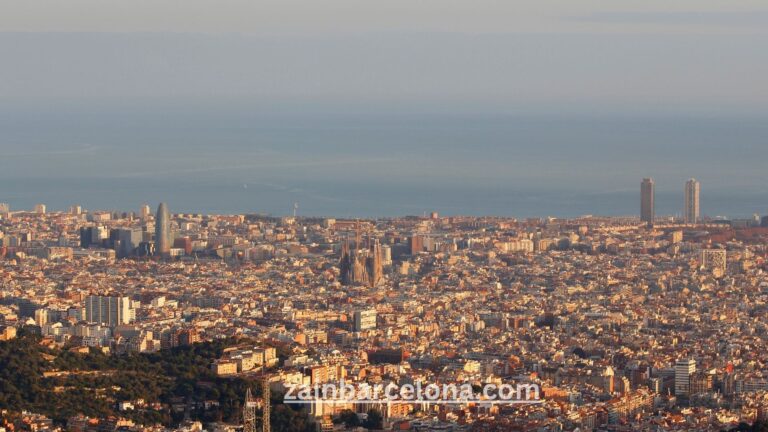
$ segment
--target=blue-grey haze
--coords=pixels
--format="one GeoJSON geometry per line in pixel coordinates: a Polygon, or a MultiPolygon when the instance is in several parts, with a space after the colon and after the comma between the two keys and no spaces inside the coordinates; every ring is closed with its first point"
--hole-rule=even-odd
{"type": "MultiPolygon", "coordinates": [[[[768,77],[768,54],[763,11],[645,13],[588,11],[561,19],[557,25],[539,33],[502,31],[506,21],[492,14],[494,2],[485,2],[483,11],[495,31],[482,32],[484,17],[474,16],[473,32],[419,31],[412,18],[407,31],[361,30],[350,20],[342,31],[310,29],[301,34],[54,32],[37,31],[0,33],[0,201],[22,209],[41,202],[59,210],[77,202],[91,209],[135,210],[143,203],[168,202],[172,211],[290,213],[296,201],[301,215],[390,216],[437,211],[447,214],[530,216],[637,215],[641,177],[656,178],[658,214],[681,213],[684,180],[694,176],[702,182],[702,212],[707,215],[748,215],[768,212],[768,77]]],[[[449,27],[454,18],[441,9],[439,28],[449,27]]],[[[0,17],[0,29],[17,25],[0,17]]]]}
{"type": "Polygon", "coordinates": [[[651,175],[657,182],[657,214],[681,213],[684,181],[693,176],[702,182],[702,212],[707,215],[745,216],[768,210],[765,163],[768,153],[768,124],[760,119],[668,116],[473,114],[440,114],[376,112],[332,112],[278,113],[248,104],[223,103],[198,106],[190,104],[97,108],[71,107],[65,111],[42,108],[4,109],[0,121],[4,137],[4,156],[0,161],[0,201],[10,202],[14,208],[29,208],[40,201],[60,210],[76,202],[92,209],[136,210],[144,202],[168,201],[173,211],[198,212],[260,212],[284,216],[299,201],[299,214],[335,216],[396,216],[436,210],[444,214],[531,216],[629,215],[638,213],[640,178],[651,175]]]}

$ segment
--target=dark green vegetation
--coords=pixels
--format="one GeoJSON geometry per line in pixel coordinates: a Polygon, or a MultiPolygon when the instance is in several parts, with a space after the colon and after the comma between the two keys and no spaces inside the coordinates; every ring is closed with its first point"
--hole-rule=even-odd
{"type": "Polygon", "coordinates": [[[348,428],[362,426],[368,429],[382,429],[383,420],[382,415],[376,410],[373,409],[368,411],[366,421],[361,422],[357,414],[350,410],[346,410],[342,411],[338,418],[334,419],[334,423],[339,424],[343,424],[348,428]]]}
{"type": "MultiPolygon", "coordinates": [[[[218,378],[210,370],[210,363],[220,356],[226,347],[234,345],[239,342],[231,339],[179,347],[150,354],[131,354],[120,356],[109,356],[95,350],[82,354],[40,346],[40,337],[22,332],[18,338],[7,342],[0,342],[0,408],[15,411],[27,410],[47,415],[58,423],[65,423],[69,417],[78,414],[94,417],[118,415],[143,423],[177,424],[187,415],[194,420],[240,423],[243,398],[248,387],[258,396],[261,390],[256,378],[218,378]],[[142,398],[147,404],[161,403],[161,406],[138,408],[132,411],[118,412],[117,403],[124,401],[135,401],[142,398]]],[[[271,422],[274,430],[303,432],[315,429],[305,413],[281,404],[282,395],[273,393],[271,422]]]]}
{"type": "Polygon", "coordinates": [[[736,427],[729,430],[729,432],[768,432],[768,422],[759,420],[754,423],[750,425],[746,423],[741,423],[736,427]]]}

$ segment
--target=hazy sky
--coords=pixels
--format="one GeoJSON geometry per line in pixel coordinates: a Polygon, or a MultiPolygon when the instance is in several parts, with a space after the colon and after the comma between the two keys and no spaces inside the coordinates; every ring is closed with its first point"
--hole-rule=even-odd
{"type": "Polygon", "coordinates": [[[656,110],[763,112],[768,106],[768,7],[763,0],[645,0],[641,1],[551,0],[522,1],[500,0],[128,0],[0,0],[0,57],[5,67],[0,69],[0,101],[117,99],[132,98],[260,98],[273,101],[299,101],[464,104],[500,107],[599,107],[656,110]]]}
{"type": "Polygon", "coordinates": [[[764,0],[376,0],[0,0],[0,200],[21,206],[78,202],[91,207],[137,205],[145,200],[168,200],[174,208],[237,211],[291,208],[295,199],[307,213],[392,214],[433,208],[456,213],[533,214],[634,213],[640,178],[652,175],[667,200],[660,212],[677,212],[682,184],[689,176],[703,180],[703,212],[748,214],[766,207],[768,140],[768,3],[764,0]]]}
{"type": "Polygon", "coordinates": [[[67,0],[3,0],[0,28],[5,31],[172,32],[236,32],[262,34],[298,34],[311,36],[354,32],[409,31],[462,32],[468,33],[577,32],[729,33],[765,32],[766,4],[761,0],[545,0],[525,1],[503,0],[269,0],[67,0]]]}

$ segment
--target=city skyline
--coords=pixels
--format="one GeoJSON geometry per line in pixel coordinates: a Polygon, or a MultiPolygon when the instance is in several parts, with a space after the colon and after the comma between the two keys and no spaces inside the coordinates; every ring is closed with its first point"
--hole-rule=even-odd
{"type": "Polygon", "coordinates": [[[712,432],[768,420],[765,337],[768,276],[768,217],[695,226],[682,219],[645,224],[638,217],[588,217],[568,219],[429,216],[366,220],[179,213],[163,201],[154,217],[143,204],[133,214],[91,211],[75,204],[63,213],[38,205],[35,211],[0,213],[0,363],[17,365],[0,373],[0,425],[27,425],[38,430],[95,432],[149,426],[164,432],[259,430],[279,432],[330,431],[336,425],[347,430],[409,430],[411,423],[446,430],[521,432],[557,423],[559,430],[610,428],[699,430],[706,424],[712,432]],[[397,387],[404,396],[413,382],[467,388],[468,396],[429,403],[431,396],[402,397],[398,402],[364,396],[364,389],[397,387]],[[327,386],[353,389],[355,399],[308,396],[289,400],[287,391],[327,386]],[[516,388],[534,397],[475,401],[476,388],[516,388]],[[16,385],[42,374],[33,395],[16,385]],[[51,398],[48,404],[36,404],[40,394],[51,398]],[[275,413],[267,423],[259,412],[275,413]],[[439,417],[427,405],[447,414],[439,417]],[[721,416],[710,416],[713,404],[721,416]],[[515,405],[512,414],[501,406],[515,405]]]}
{"type": "Polygon", "coordinates": [[[725,432],[768,431],[768,11],[766,0],[417,0],[0,0],[0,401],[0,432],[591,432],[604,431],[725,432]]]}
{"type": "MultiPolygon", "coordinates": [[[[666,218],[673,217],[680,218],[688,223],[696,223],[701,217],[700,197],[701,183],[694,178],[690,178],[684,183],[682,211],[663,214],[659,217],[666,218]]],[[[646,222],[653,222],[656,218],[656,184],[653,178],[644,178],[641,183],[640,206],[639,218],[646,222]]],[[[143,203],[137,212],[122,208],[110,210],[113,211],[134,213],[143,220],[148,214],[149,205],[143,203]]],[[[299,206],[299,202],[293,202],[289,213],[275,215],[280,216],[292,214],[296,217],[299,206]]],[[[67,211],[80,213],[84,210],[81,204],[67,206],[67,211]]],[[[44,213],[47,206],[42,203],[37,203],[30,211],[44,213]]],[[[161,201],[155,216],[158,217],[161,213],[167,213],[167,204],[161,201]]],[[[7,212],[12,206],[8,203],[0,202],[0,209],[7,212]]],[[[705,215],[713,219],[723,219],[724,215],[705,215]]],[[[327,215],[309,214],[308,217],[329,216],[335,216],[331,214],[327,215]]],[[[602,214],[596,213],[595,216],[617,216],[614,214],[602,214]]],[[[515,216],[513,215],[501,215],[487,214],[482,216],[515,216]]],[[[269,214],[255,210],[247,213],[269,214]]],[[[374,215],[371,217],[392,217],[388,215],[374,215]]],[[[426,210],[422,211],[425,216],[430,210],[426,210]]],[[[187,213],[200,213],[197,211],[187,211],[187,213]]],[[[549,214],[536,216],[558,216],[549,214]]],[[[96,208],[94,210],[101,211],[108,210],[96,208]]],[[[393,216],[407,216],[407,214],[401,214],[393,216]]],[[[573,217],[573,214],[560,217],[573,217]]],[[[155,236],[160,236],[158,231],[155,236]]],[[[743,216],[753,216],[751,215],[739,215],[743,216]]],[[[753,214],[760,214],[758,211],[753,214]]],[[[460,216],[463,214],[454,214],[460,216]]],[[[419,214],[411,214],[417,216],[419,214]]]]}

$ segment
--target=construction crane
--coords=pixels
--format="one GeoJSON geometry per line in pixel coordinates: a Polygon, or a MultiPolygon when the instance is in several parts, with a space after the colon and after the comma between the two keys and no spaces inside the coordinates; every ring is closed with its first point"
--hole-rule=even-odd
{"type": "Polygon", "coordinates": [[[263,409],[262,428],[262,432],[271,432],[270,418],[271,410],[271,392],[269,384],[269,377],[264,373],[262,380],[262,387],[263,409]]]}

